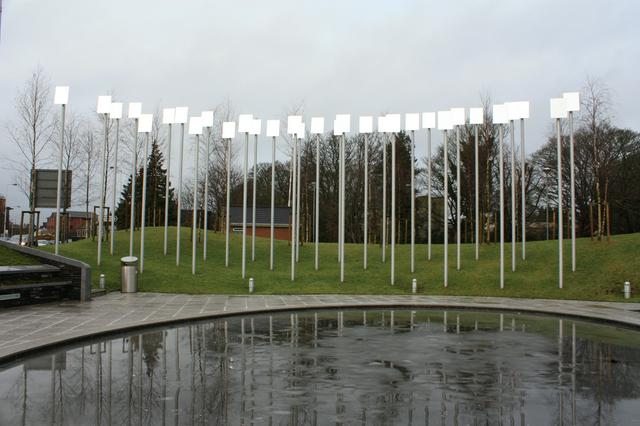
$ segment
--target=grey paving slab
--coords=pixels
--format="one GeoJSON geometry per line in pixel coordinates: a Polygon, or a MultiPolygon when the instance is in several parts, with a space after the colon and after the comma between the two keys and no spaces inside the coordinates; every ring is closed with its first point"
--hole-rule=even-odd
{"type": "Polygon", "coordinates": [[[297,295],[293,296],[263,295],[257,296],[197,295],[145,293],[129,294],[111,293],[88,302],[69,301],[8,309],[0,311],[0,362],[30,351],[53,345],[103,333],[121,331],[131,328],[235,314],[279,310],[363,307],[404,307],[459,308],[511,310],[574,316],[614,322],[640,328],[640,303],[626,303],[522,299],[487,297],[349,295],[297,295]]]}

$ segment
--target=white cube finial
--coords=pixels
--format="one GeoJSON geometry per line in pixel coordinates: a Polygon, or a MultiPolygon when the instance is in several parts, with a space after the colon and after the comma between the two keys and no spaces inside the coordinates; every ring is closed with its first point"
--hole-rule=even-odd
{"type": "Polygon", "coordinates": [[[111,100],[111,96],[98,96],[97,109],[97,113],[102,114],[108,114],[110,111],[111,100]]]}
{"type": "Polygon", "coordinates": [[[267,120],[266,129],[266,133],[267,137],[279,137],[280,131],[280,120],[267,120]]]}
{"type": "Polygon", "coordinates": [[[56,86],[55,88],[54,99],[54,104],[59,105],[66,105],[68,104],[69,92],[69,86],[56,86]]]}
{"type": "Polygon", "coordinates": [[[223,122],[222,125],[222,138],[225,139],[233,139],[235,136],[236,127],[236,123],[234,122],[223,122]]]}

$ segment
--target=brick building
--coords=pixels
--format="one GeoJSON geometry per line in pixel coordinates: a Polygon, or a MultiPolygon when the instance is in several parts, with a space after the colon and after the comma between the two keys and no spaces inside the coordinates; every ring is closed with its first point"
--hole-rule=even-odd
{"type": "MultiPolygon", "coordinates": [[[[276,207],[274,210],[274,238],[278,240],[291,240],[291,235],[290,221],[291,217],[291,209],[287,207],[276,207]]],[[[270,238],[271,211],[270,207],[256,207],[256,237],[270,238]]],[[[230,218],[231,232],[238,233],[242,233],[242,206],[236,207],[232,206],[230,209],[230,218]]],[[[247,206],[247,235],[252,235],[252,206],[247,206]]]]}
{"type": "MultiPolygon", "coordinates": [[[[63,239],[73,239],[86,238],[87,232],[90,228],[93,215],[90,211],[89,213],[78,211],[69,211],[64,214],[61,213],[61,230],[63,239]]],[[[45,225],[47,232],[53,235],[55,232],[55,225],[56,215],[54,211],[47,219],[45,225]]]]}

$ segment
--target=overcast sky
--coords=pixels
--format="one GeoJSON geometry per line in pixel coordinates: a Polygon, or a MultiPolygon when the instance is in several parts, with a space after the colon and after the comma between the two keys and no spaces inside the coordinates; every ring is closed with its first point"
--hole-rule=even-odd
{"type": "MultiPolygon", "coordinates": [[[[19,155],[7,138],[4,124],[14,116],[13,98],[34,69],[40,64],[55,84],[71,86],[71,108],[89,114],[95,110],[96,96],[114,90],[122,100],[143,101],[143,111],[153,112],[157,106],[188,105],[194,114],[230,98],[237,113],[251,113],[262,118],[279,118],[290,105],[303,103],[307,116],[322,115],[331,122],[336,113],[366,114],[418,112],[478,105],[481,94],[489,94],[494,102],[531,100],[531,118],[527,123],[527,153],[540,146],[549,130],[548,98],[581,88],[589,75],[603,79],[612,90],[617,125],[640,129],[638,70],[640,63],[640,1],[520,1],[476,0],[448,2],[421,1],[335,0],[310,1],[122,0],[99,1],[77,0],[3,0],[0,48],[0,159],[0,194],[12,180],[7,159],[19,155]]],[[[26,205],[23,196],[9,188],[9,205],[26,205]]],[[[417,135],[418,155],[424,155],[424,134],[417,135]]],[[[268,160],[267,147],[258,156],[268,160]]]]}

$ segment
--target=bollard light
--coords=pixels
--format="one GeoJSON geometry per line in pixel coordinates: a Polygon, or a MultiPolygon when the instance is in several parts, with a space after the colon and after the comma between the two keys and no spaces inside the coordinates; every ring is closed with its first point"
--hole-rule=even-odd
{"type": "Polygon", "coordinates": [[[631,285],[629,281],[626,281],[624,284],[624,297],[625,299],[629,299],[631,295],[631,285]]]}
{"type": "Polygon", "coordinates": [[[254,291],[254,279],[252,276],[249,280],[249,293],[253,293],[254,291]]]}
{"type": "Polygon", "coordinates": [[[412,293],[415,294],[417,293],[417,281],[414,277],[412,280],[412,293]]]}
{"type": "Polygon", "coordinates": [[[101,290],[105,289],[105,274],[101,273],[99,279],[99,287],[101,290]]]}

